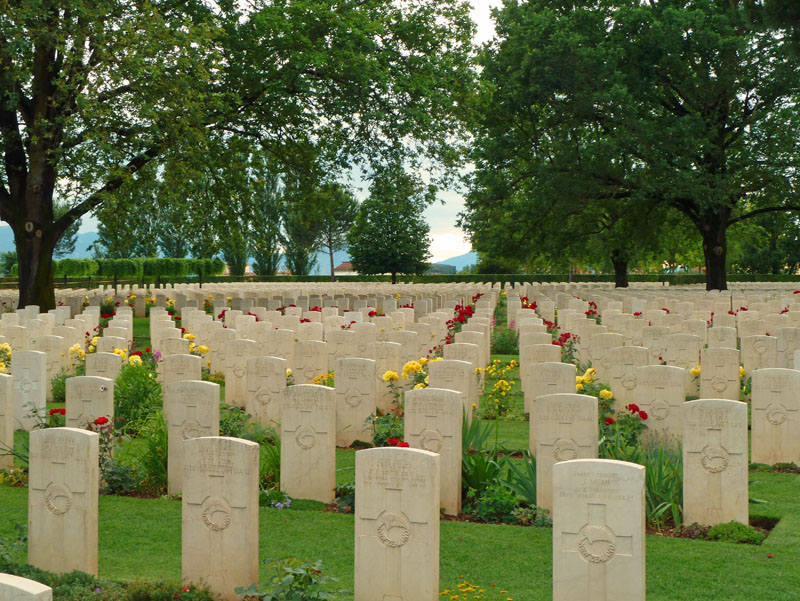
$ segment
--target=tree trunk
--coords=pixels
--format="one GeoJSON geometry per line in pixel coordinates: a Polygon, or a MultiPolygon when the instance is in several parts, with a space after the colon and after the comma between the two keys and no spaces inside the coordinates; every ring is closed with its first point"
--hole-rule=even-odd
{"type": "Polygon", "coordinates": [[[615,276],[615,288],[627,288],[629,284],[628,281],[628,255],[623,251],[614,249],[611,254],[611,260],[614,268],[615,276]]]}
{"type": "Polygon", "coordinates": [[[19,308],[31,305],[38,305],[42,313],[55,308],[53,261],[52,255],[55,244],[52,233],[46,232],[31,221],[21,223],[21,227],[14,227],[18,264],[19,308]],[[26,228],[25,223],[31,224],[26,228]]]}
{"type": "Polygon", "coordinates": [[[396,272],[392,272],[391,275],[391,282],[392,284],[396,284],[397,282],[397,276],[396,272]]]}
{"type": "Polygon", "coordinates": [[[334,253],[333,244],[329,241],[328,245],[327,245],[330,262],[330,281],[336,281],[334,270],[334,253]]]}
{"type": "Polygon", "coordinates": [[[727,241],[726,234],[728,223],[728,211],[721,210],[704,219],[700,227],[703,244],[703,249],[705,262],[707,283],[707,290],[727,290],[726,260],[727,256],[727,241]]]}

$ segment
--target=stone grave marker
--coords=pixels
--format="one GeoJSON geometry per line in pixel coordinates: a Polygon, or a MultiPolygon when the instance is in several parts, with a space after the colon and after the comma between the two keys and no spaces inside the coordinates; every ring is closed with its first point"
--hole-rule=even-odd
{"type": "Polygon", "coordinates": [[[776,367],[783,368],[794,368],[794,362],[793,360],[795,351],[800,350],[800,328],[794,327],[779,328],[775,331],[770,331],[770,334],[777,337],[777,363],[776,367]]]}
{"type": "Polygon", "coordinates": [[[202,380],[202,359],[198,356],[187,354],[174,354],[165,356],[160,363],[160,368],[162,385],[166,386],[174,382],[189,380],[202,380]]]}
{"type": "Polygon", "coordinates": [[[473,415],[479,408],[479,394],[478,387],[479,379],[474,372],[474,366],[467,361],[451,360],[432,361],[428,363],[429,387],[460,391],[464,411],[470,423],[473,415]]]}
{"type": "Polygon", "coordinates": [[[9,574],[0,573],[0,601],[52,601],[52,589],[45,585],[32,580],[9,574]]]}
{"type": "Polygon", "coordinates": [[[310,384],[315,378],[328,372],[328,353],[327,344],[319,340],[299,340],[295,343],[294,356],[294,365],[293,370],[295,377],[295,384],[310,384]]]}
{"type": "Polygon", "coordinates": [[[40,418],[45,418],[46,408],[46,395],[45,388],[48,384],[46,378],[46,354],[39,351],[18,351],[14,350],[12,365],[15,429],[20,428],[30,431],[38,424],[37,414],[40,418]]]}
{"type": "Polygon", "coordinates": [[[122,366],[122,356],[111,353],[88,353],[86,357],[85,367],[87,376],[98,376],[111,379],[112,381],[116,381],[122,366]]]}
{"type": "Polygon", "coordinates": [[[667,365],[681,368],[685,370],[684,376],[685,380],[685,395],[696,396],[698,389],[698,384],[695,378],[691,375],[690,371],[700,364],[700,350],[702,346],[702,340],[697,336],[690,334],[682,333],[684,334],[672,334],[665,337],[665,359],[667,365]]]}
{"type": "MultiPolygon", "coordinates": [[[[524,411],[530,414],[532,409],[532,402],[539,396],[560,393],[574,393],[576,389],[576,382],[577,370],[576,365],[557,362],[546,362],[542,363],[535,363],[525,366],[523,380],[524,411]]],[[[531,445],[534,452],[535,452],[535,445],[531,445]]]]}
{"type": "Polygon", "coordinates": [[[85,430],[70,428],[50,428],[31,432],[28,505],[28,562],[35,567],[58,573],[67,573],[76,569],[97,576],[98,536],[99,447],[100,434],[85,430]]]}
{"type": "Polygon", "coordinates": [[[719,399],[703,399],[684,403],[683,408],[683,472],[684,524],[700,523],[706,526],[733,521],[748,524],[748,441],[747,430],[748,412],[746,404],[738,401],[719,399]]]}
{"type": "Polygon", "coordinates": [[[400,344],[391,342],[377,342],[369,345],[367,352],[367,357],[376,360],[377,364],[376,378],[377,384],[377,407],[385,412],[391,412],[397,408],[395,396],[392,393],[388,384],[383,380],[383,376],[386,371],[393,371],[400,375],[402,370],[402,348],[400,344]]]}
{"type": "Polygon", "coordinates": [[[760,369],[777,367],[777,355],[778,339],[772,336],[754,335],[741,337],[741,356],[742,364],[748,376],[752,375],[755,370],[760,369]]]}
{"type": "Polygon", "coordinates": [[[679,367],[663,365],[637,367],[635,371],[636,385],[634,392],[635,404],[649,416],[645,423],[647,427],[641,434],[644,441],[656,443],[661,442],[674,443],[680,441],[683,432],[682,407],[685,401],[685,370],[679,367]]]}
{"type": "Polygon", "coordinates": [[[598,449],[598,403],[596,397],[572,393],[568,394],[562,393],[538,396],[532,404],[531,431],[535,430],[535,450],[530,451],[536,455],[537,506],[553,511],[553,465],[559,462],[576,459],[593,459],[597,457],[598,449]]]}
{"type": "Polygon", "coordinates": [[[97,376],[76,376],[66,379],[66,426],[72,428],[85,429],[98,418],[105,417],[113,424],[114,418],[114,380],[97,376]]]}
{"type": "Polygon", "coordinates": [[[176,354],[189,354],[191,342],[189,340],[181,338],[166,338],[161,341],[159,349],[163,357],[176,354]]]}
{"type": "Polygon", "coordinates": [[[340,447],[348,447],[358,440],[369,442],[372,438],[372,429],[366,420],[375,413],[378,381],[376,377],[377,367],[377,362],[371,359],[357,358],[339,358],[335,364],[336,438],[336,445],[340,447]]]}
{"type": "Polygon", "coordinates": [[[248,586],[258,581],[259,444],[241,439],[222,437],[201,437],[187,440],[183,443],[185,456],[182,502],[182,578],[184,583],[206,584],[212,592],[224,601],[238,601],[240,597],[233,592],[237,586],[248,586]]]}
{"type": "Polygon", "coordinates": [[[438,454],[418,449],[392,448],[375,448],[356,452],[355,566],[354,601],[435,601],[439,599],[439,564],[440,458],[438,454]]]}
{"type": "Polygon", "coordinates": [[[164,411],[168,435],[168,494],[176,494],[181,492],[183,487],[185,456],[184,441],[194,438],[219,435],[219,405],[220,387],[217,383],[189,380],[170,382],[164,386],[164,411]]]}
{"type": "Polygon", "coordinates": [[[0,469],[9,469],[13,468],[14,462],[14,457],[9,454],[3,454],[7,448],[13,448],[14,444],[14,432],[15,428],[13,390],[13,377],[8,374],[0,374],[0,469]]]}
{"type": "Polygon", "coordinates": [[[766,368],[752,371],[751,462],[771,465],[792,462],[800,465],[800,396],[800,371],[792,369],[766,368]]]}
{"type": "Polygon", "coordinates": [[[737,348],[737,332],[735,327],[714,326],[707,330],[707,344],[709,348],[713,347],[722,348],[737,348]]]}
{"type": "Polygon", "coordinates": [[[237,339],[226,342],[225,361],[225,402],[244,408],[246,401],[246,368],[247,360],[251,357],[259,355],[259,345],[255,341],[246,339],[237,339]]]}
{"type": "Polygon", "coordinates": [[[246,412],[253,416],[254,421],[266,427],[272,427],[277,429],[280,418],[280,398],[283,391],[286,387],[286,372],[288,364],[286,360],[278,357],[260,356],[248,358],[246,365],[247,372],[246,379],[247,396],[246,401],[246,412]]]}
{"type": "Polygon", "coordinates": [[[553,468],[553,601],[645,601],[645,467],[631,463],[597,459],[582,459],[558,463],[553,468]]]}
{"type": "Polygon", "coordinates": [[[425,388],[417,390],[412,390],[405,393],[405,441],[413,447],[440,454],[440,503],[446,515],[457,515],[461,512],[462,481],[462,401],[460,392],[436,388],[425,388]]]}
{"type": "Polygon", "coordinates": [[[700,398],[705,399],[721,399],[738,400],[740,383],[739,372],[739,351],[734,348],[724,348],[712,347],[701,350],[700,398]]]}
{"type": "Polygon", "coordinates": [[[526,345],[520,348],[520,365],[523,366],[535,363],[552,362],[560,362],[562,357],[561,347],[551,343],[543,344],[538,344],[526,345]]]}
{"type": "Polygon", "coordinates": [[[103,336],[98,341],[96,348],[96,352],[112,352],[116,349],[128,349],[127,342],[124,338],[108,336],[103,336]]]}
{"type": "Polygon", "coordinates": [[[590,363],[597,371],[597,378],[601,381],[608,381],[613,364],[611,360],[610,350],[624,345],[625,338],[622,334],[606,333],[592,334],[590,363]]]}
{"type": "Polygon", "coordinates": [[[306,384],[285,387],[281,400],[281,466],[280,489],[292,498],[311,499],[327,503],[334,500],[335,472],[336,408],[335,389],[324,386],[306,384]]]}

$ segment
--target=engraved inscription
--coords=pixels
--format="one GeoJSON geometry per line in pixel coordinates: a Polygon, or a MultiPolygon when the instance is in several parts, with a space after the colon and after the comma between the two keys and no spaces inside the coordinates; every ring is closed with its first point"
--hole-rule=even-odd
{"type": "Polygon", "coordinates": [[[650,409],[650,414],[652,418],[656,420],[661,421],[665,419],[669,416],[670,411],[669,404],[662,400],[656,400],[651,404],[650,409]]]}
{"type": "Polygon", "coordinates": [[[623,387],[627,390],[633,390],[636,386],[636,377],[632,374],[629,373],[624,375],[621,381],[623,387]]]}
{"type": "Polygon", "coordinates": [[[45,491],[44,503],[47,510],[52,514],[56,516],[60,516],[68,512],[72,506],[72,495],[70,490],[65,486],[59,483],[50,483],[45,491]]]}
{"type": "Polygon", "coordinates": [[[778,426],[786,422],[788,414],[786,408],[780,404],[774,403],[769,405],[766,409],[765,415],[766,419],[770,424],[778,426]]]}
{"type": "Polygon", "coordinates": [[[214,497],[207,497],[203,504],[201,514],[201,519],[203,523],[209,530],[216,531],[222,531],[229,527],[231,520],[231,509],[227,502],[223,499],[214,497]]]}
{"type": "Polygon", "coordinates": [[[720,393],[724,392],[727,388],[728,384],[727,380],[722,376],[719,375],[712,378],[711,383],[712,388],[715,392],[720,393]]]}
{"type": "Polygon", "coordinates": [[[553,456],[557,462],[575,459],[578,457],[578,447],[574,440],[568,439],[564,439],[563,438],[555,441],[553,445],[553,456]]]}
{"type": "Polygon", "coordinates": [[[728,467],[729,461],[729,455],[727,450],[719,446],[707,446],[702,450],[701,460],[701,464],[704,470],[710,473],[718,473],[723,471],[728,467]]]}
{"type": "Polygon", "coordinates": [[[439,453],[443,445],[443,436],[436,430],[425,429],[420,435],[420,444],[423,450],[425,450],[436,453],[439,453]]]}
{"type": "Polygon", "coordinates": [[[578,550],[580,554],[587,562],[594,563],[604,563],[610,560],[614,556],[616,549],[616,537],[612,531],[606,526],[585,524],[578,535],[578,550]]]}
{"type": "Polygon", "coordinates": [[[349,406],[354,408],[360,406],[362,399],[362,395],[357,389],[351,388],[346,391],[344,397],[345,403],[349,406]]]}
{"type": "Polygon", "coordinates": [[[298,428],[295,434],[295,440],[298,446],[304,450],[308,450],[314,447],[316,443],[316,432],[311,427],[303,425],[298,428]]]}
{"type": "Polygon", "coordinates": [[[411,526],[410,521],[403,513],[384,512],[378,517],[377,524],[377,537],[384,546],[394,548],[403,546],[410,539],[411,526]]]}
{"type": "Polygon", "coordinates": [[[181,428],[180,430],[183,440],[200,437],[203,436],[202,428],[198,422],[193,419],[187,419],[181,424],[181,428]]]}

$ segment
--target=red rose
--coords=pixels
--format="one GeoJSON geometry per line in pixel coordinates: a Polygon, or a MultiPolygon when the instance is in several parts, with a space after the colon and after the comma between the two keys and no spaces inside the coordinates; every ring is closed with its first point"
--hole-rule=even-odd
{"type": "Polygon", "coordinates": [[[102,416],[97,418],[94,422],[97,425],[104,425],[108,423],[108,418],[104,416],[102,416]]]}
{"type": "Polygon", "coordinates": [[[613,425],[614,423],[614,419],[610,417],[606,417],[605,420],[606,425],[613,425]]]}
{"type": "Polygon", "coordinates": [[[648,414],[644,411],[639,411],[639,416],[643,421],[648,419],[648,414]]]}
{"type": "Polygon", "coordinates": [[[390,438],[385,442],[390,446],[396,446],[399,444],[399,440],[396,438],[390,438]]]}
{"type": "Polygon", "coordinates": [[[135,352],[131,353],[131,356],[137,356],[142,357],[142,352],[140,351],[133,351],[135,352]]]}
{"type": "Polygon", "coordinates": [[[627,408],[630,412],[635,413],[639,412],[639,408],[638,405],[632,403],[628,405],[627,408]]]}
{"type": "Polygon", "coordinates": [[[150,353],[151,351],[150,347],[146,347],[145,351],[146,353],[150,353]]]}
{"type": "Polygon", "coordinates": [[[407,442],[400,442],[396,445],[399,447],[409,448],[409,443],[407,442]]]}
{"type": "Polygon", "coordinates": [[[182,593],[189,592],[190,590],[191,589],[187,586],[184,586],[181,590],[182,593]]]}

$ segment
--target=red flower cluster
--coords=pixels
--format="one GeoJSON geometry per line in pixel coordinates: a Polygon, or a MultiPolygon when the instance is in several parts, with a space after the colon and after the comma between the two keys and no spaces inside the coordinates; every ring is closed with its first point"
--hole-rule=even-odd
{"type": "Polygon", "coordinates": [[[54,408],[49,411],[49,415],[66,415],[66,411],[65,408],[54,408]]]}
{"type": "Polygon", "coordinates": [[[387,446],[398,447],[403,448],[407,448],[409,447],[409,443],[398,440],[400,439],[394,438],[389,438],[386,442],[387,446]]]}
{"type": "Polygon", "coordinates": [[[97,425],[104,425],[108,423],[108,418],[104,416],[102,416],[97,418],[94,422],[97,425]]]}
{"type": "Polygon", "coordinates": [[[112,316],[113,315],[106,313],[104,313],[100,315],[101,319],[110,319],[112,316]]]}
{"type": "Polygon", "coordinates": [[[789,312],[789,308],[787,305],[780,313],[780,314],[784,314],[789,312]]]}
{"type": "Polygon", "coordinates": [[[598,312],[594,309],[591,309],[591,308],[585,312],[585,315],[588,317],[599,316],[598,312]]]}
{"type": "Polygon", "coordinates": [[[135,351],[131,353],[131,356],[137,356],[142,357],[142,352],[140,351],[135,351]]]}
{"type": "Polygon", "coordinates": [[[552,341],[552,345],[562,346],[571,339],[577,338],[567,331],[559,335],[558,339],[552,341]]]}
{"type": "Polygon", "coordinates": [[[642,312],[634,312],[633,315],[635,317],[637,317],[642,316],[642,312]]]}
{"type": "Polygon", "coordinates": [[[748,311],[748,308],[743,306],[739,308],[739,311],[748,311]]]}
{"type": "Polygon", "coordinates": [[[795,294],[800,294],[800,290],[796,290],[792,293],[795,294]]]}
{"type": "Polygon", "coordinates": [[[151,348],[150,347],[146,347],[145,352],[145,353],[149,353],[151,352],[151,348]]]}
{"type": "Polygon", "coordinates": [[[605,420],[605,424],[608,425],[612,425],[615,423],[613,418],[611,417],[606,417],[605,420]]]}
{"type": "Polygon", "coordinates": [[[298,321],[301,323],[309,323],[312,321],[308,318],[303,318],[298,321]]]}
{"type": "Polygon", "coordinates": [[[408,304],[403,304],[401,308],[414,308],[414,304],[412,303],[408,304]]]}
{"type": "Polygon", "coordinates": [[[646,412],[639,409],[638,405],[631,403],[625,408],[633,414],[637,414],[643,421],[648,419],[648,415],[646,412]]]}
{"type": "Polygon", "coordinates": [[[477,302],[483,295],[483,293],[478,293],[472,296],[472,302],[473,304],[477,302]]]}
{"type": "Polygon", "coordinates": [[[220,314],[217,315],[217,319],[218,321],[222,321],[227,311],[227,309],[223,309],[220,314]]]}
{"type": "Polygon", "coordinates": [[[662,308],[662,310],[668,314],[670,313],[669,309],[665,308],[662,308]]]}
{"type": "Polygon", "coordinates": [[[322,312],[322,308],[316,305],[312,307],[308,310],[311,311],[322,312]]]}
{"type": "Polygon", "coordinates": [[[258,317],[258,316],[251,312],[248,312],[247,315],[255,317],[255,321],[258,322],[260,321],[258,317]]]}
{"type": "Polygon", "coordinates": [[[590,301],[589,300],[588,305],[590,308],[591,309],[597,309],[597,305],[596,302],[592,301],[590,301]]]}
{"type": "Polygon", "coordinates": [[[376,310],[371,310],[368,312],[368,316],[371,317],[375,317],[378,315],[376,310]]]}

